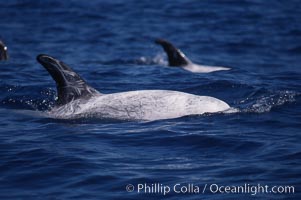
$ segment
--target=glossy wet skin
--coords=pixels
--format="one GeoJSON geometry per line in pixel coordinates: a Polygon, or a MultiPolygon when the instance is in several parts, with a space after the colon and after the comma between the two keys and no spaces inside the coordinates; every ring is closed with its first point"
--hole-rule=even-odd
{"type": "Polygon", "coordinates": [[[56,83],[58,95],[58,99],[56,103],[58,105],[63,105],[68,103],[79,98],[85,99],[84,98],[88,99],[95,94],[100,94],[96,90],[87,85],[85,81],[76,73],[68,66],[64,63],[50,56],[41,54],[37,56],[37,60],[49,73],[55,81],[56,83]]]}
{"type": "Polygon", "coordinates": [[[227,70],[231,69],[230,68],[218,66],[212,66],[202,65],[196,64],[189,60],[181,50],[177,48],[170,42],[166,40],[162,39],[158,39],[154,42],[162,46],[167,55],[169,64],[169,66],[174,67],[180,67],[188,71],[195,73],[208,73],[216,71],[227,70]]]}
{"type": "Polygon", "coordinates": [[[98,91],[88,85],[80,76],[64,63],[54,58],[47,55],[39,55],[37,58],[38,62],[42,64],[56,82],[58,93],[57,106],[49,113],[51,117],[65,119],[86,117],[89,116],[103,118],[133,120],[152,120],[176,118],[182,116],[226,111],[231,106],[220,100],[212,97],[204,96],[198,96],[182,92],[162,90],[147,90],[123,92],[105,95],[101,95],[98,91]]]}
{"type": "Polygon", "coordinates": [[[0,60],[8,60],[8,56],[7,47],[0,39],[0,60]]]}
{"type": "Polygon", "coordinates": [[[162,46],[164,50],[167,54],[169,63],[169,66],[184,66],[189,64],[190,62],[183,53],[169,42],[163,39],[158,39],[154,42],[162,46]]]}

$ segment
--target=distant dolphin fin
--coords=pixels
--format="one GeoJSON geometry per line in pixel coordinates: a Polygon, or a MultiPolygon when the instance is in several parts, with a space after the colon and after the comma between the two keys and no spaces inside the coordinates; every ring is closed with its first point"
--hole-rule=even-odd
{"type": "Polygon", "coordinates": [[[167,41],[163,39],[158,39],[154,41],[156,42],[154,43],[160,44],[163,48],[164,50],[167,54],[169,62],[169,66],[183,66],[187,65],[192,62],[185,56],[183,52],[182,52],[174,46],[174,45],[167,41]]]}
{"type": "Polygon", "coordinates": [[[0,60],[8,60],[8,57],[7,48],[4,43],[0,40],[0,60]]]}
{"type": "Polygon", "coordinates": [[[63,105],[68,103],[76,99],[81,98],[89,98],[94,95],[99,93],[98,91],[86,84],[86,82],[75,72],[68,66],[64,63],[50,56],[41,54],[37,56],[37,61],[44,66],[44,67],[49,73],[56,82],[58,97],[57,101],[57,105],[63,105]]]}

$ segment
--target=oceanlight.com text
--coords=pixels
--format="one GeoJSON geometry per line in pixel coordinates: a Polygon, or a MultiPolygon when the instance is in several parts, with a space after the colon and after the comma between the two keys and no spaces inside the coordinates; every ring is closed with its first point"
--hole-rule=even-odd
{"type": "Polygon", "coordinates": [[[245,183],[241,185],[228,185],[214,184],[216,183],[210,184],[183,183],[167,184],[157,183],[140,183],[136,184],[129,184],[125,187],[127,192],[135,192],[139,194],[154,194],[167,195],[172,193],[175,194],[249,194],[253,196],[260,194],[295,194],[295,187],[287,185],[273,185],[273,186],[262,184],[251,184],[245,183]]]}

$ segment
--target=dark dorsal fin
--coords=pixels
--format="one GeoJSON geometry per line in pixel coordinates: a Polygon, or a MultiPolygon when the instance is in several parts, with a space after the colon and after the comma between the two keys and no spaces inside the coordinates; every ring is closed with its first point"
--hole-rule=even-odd
{"type": "Polygon", "coordinates": [[[8,57],[7,48],[4,43],[0,40],[0,60],[8,60],[8,57]]]}
{"type": "Polygon", "coordinates": [[[80,98],[87,99],[91,97],[95,94],[99,94],[99,92],[93,88],[86,84],[86,82],[76,73],[68,66],[64,63],[54,58],[47,55],[42,55],[42,54],[37,56],[37,61],[44,66],[44,67],[49,73],[56,82],[58,97],[57,101],[57,105],[63,105],[68,103],[76,99],[80,98]]]}
{"type": "Polygon", "coordinates": [[[156,43],[161,45],[166,53],[167,53],[168,58],[169,62],[169,66],[184,66],[189,64],[190,62],[190,60],[178,49],[169,42],[163,39],[159,39],[155,40],[156,43]]]}

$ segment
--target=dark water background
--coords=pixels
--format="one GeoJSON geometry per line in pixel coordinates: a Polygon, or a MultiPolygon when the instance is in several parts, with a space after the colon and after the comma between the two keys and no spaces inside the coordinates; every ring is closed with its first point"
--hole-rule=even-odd
{"type": "Polygon", "coordinates": [[[11,60],[0,64],[0,199],[176,199],[300,199],[301,181],[301,32],[301,1],[226,0],[186,1],[175,0],[129,1],[114,0],[74,1],[11,0],[0,2],[0,36],[8,46],[11,60]],[[184,117],[176,119],[148,122],[106,121],[94,119],[70,120],[58,120],[39,117],[39,113],[52,107],[56,93],[54,81],[34,58],[41,53],[46,53],[64,61],[71,66],[93,86],[103,93],[150,89],[170,89],[200,95],[209,95],[219,98],[240,109],[240,113],[184,117]],[[135,186],[139,183],[159,183],[172,186],[177,183],[201,185],[205,184],[236,185],[246,184],[291,185],[295,186],[295,194],[210,194],[209,189],[203,194],[146,194],[128,193],[125,189],[129,182],[135,186]],[[233,70],[208,74],[195,74],[179,69],[166,67],[166,58],[161,48],[152,42],[157,37],[168,39],[185,52],[192,61],[209,65],[229,66],[233,70]]]}

